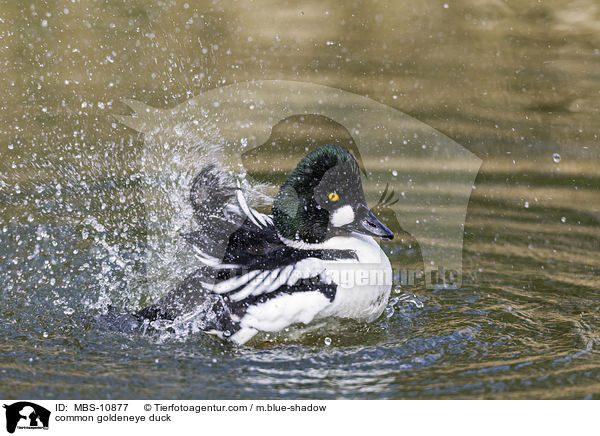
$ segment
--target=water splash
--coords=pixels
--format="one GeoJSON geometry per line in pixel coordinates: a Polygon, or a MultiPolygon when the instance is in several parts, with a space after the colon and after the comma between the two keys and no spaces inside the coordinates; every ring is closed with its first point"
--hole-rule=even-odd
{"type": "Polygon", "coordinates": [[[397,306],[402,303],[407,303],[411,304],[420,309],[424,307],[424,303],[421,298],[412,293],[405,293],[393,298],[392,298],[388,307],[392,307],[392,316],[393,314],[393,307],[397,306]]]}

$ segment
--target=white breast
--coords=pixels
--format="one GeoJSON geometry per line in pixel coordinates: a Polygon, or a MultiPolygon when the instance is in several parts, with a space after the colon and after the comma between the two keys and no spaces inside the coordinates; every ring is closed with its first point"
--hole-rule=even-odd
{"type": "Polygon", "coordinates": [[[338,285],[335,300],[320,312],[315,318],[322,318],[332,316],[355,319],[361,321],[371,322],[380,316],[386,305],[390,294],[392,281],[392,272],[390,262],[375,240],[371,237],[353,233],[352,236],[334,237],[325,242],[323,248],[342,249],[350,249],[356,253],[358,260],[346,260],[324,261],[327,275],[338,285]]]}

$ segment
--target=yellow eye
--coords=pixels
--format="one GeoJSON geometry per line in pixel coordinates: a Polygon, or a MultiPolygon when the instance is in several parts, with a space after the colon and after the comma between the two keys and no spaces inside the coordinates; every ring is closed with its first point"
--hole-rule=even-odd
{"type": "Polygon", "coordinates": [[[328,197],[331,201],[335,201],[334,202],[339,200],[339,195],[337,193],[333,192],[329,194],[328,197]]]}

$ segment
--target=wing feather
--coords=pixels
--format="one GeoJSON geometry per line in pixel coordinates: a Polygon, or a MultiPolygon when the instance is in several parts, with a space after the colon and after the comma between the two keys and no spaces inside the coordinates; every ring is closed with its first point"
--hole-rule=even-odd
{"type": "Polygon", "coordinates": [[[240,207],[244,213],[252,222],[255,225],[260,229],[262,229],[268,226],[266,219],[265,220],[266,215],[260,213],[249,207],[243,194],[240,188],[237,191],[237,197],[238,203],[240,207]]]}
{"type": "MultiPolygon", "coordinates": [[[[253,292],[259,288],[259,287],[272,272],[272,271],[267,270],[259,273],[256,277],[240,290],[235,293],[230,295],[230,299],[234,301],[240,301],[253,294],[253,292]]],[[[258,292],[259,295],[262,292],[258,292]]]]}
{"type": "Polygon", "coordinates": [[[242,286],[246,284],[251,280],[255,278],[260,272],[259,270],[256,270],[240,276],[236,276],[228,280],[225,280],[218,283],[214,284],[203,282],[202,284],[204,288],[210,291],[218,294],[222,294],[234,291],[242,286]]]}
{"type": "Polygon", "coordinates": [[[283,287],[292,287],[301,280],[315,278],[319,277],[324,283],[330,283],[331,280],[325,276],[325,269],[322,260],[313,257],[309,257],[290,265],[263,270],[258,269],[242,275],[229,278],[215,284],[203,283],[204,288],[212,292],[227,296],[233,301],[240,301],[252,296],[257,296],[274,292],[283,287]]]}

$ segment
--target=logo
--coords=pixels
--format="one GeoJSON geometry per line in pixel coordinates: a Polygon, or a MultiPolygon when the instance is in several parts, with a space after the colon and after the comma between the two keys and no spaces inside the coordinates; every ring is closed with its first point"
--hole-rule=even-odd
{"type": "MultiPolygon", "coordinates": [[[[119,121],[143,134],[145,145],[140,162],[148,179],[144,202],[149,216],[147,274],[160,290],[176,283],[162,283],[163,277],[177,277],[190,274],[192,269],[173,274],[174,259],[190,259],[186,264],[195,266],[193,250],[181,242],[179,235],[185,221],[193,222],[186,196],[177,194],[190,192],[191,179],[210,161],[218,162],[223,169],[244,174],[249,170],[246,164],[271,156],[297,156],[288,160],[295,162],[318,145],[318,135],[307,137],[298,155],[279,144],[276,131],[288,129],[293,137],[296,122],[317,116],[342,129],[350,140],[345,146],[357,160],[366,184],[365,194],[368,204],[374,204],[377,217],[394,233],[416,241],[420,267],[416,270],[403,270],[394,275],[410,284],[415,280],[415,272],[421,273],[427,288],[459,289],[462,284],[462,254],[464,227],[469,200],[475,179],[482,161],[471,152],[441,133],[396,109],[359,95],[326,86],[300,82],[270,80],[229,85],[208,91],[170,109],[157,109],[133,100],[123,101],[135,112],[129,116],[115,116],[119,121]]],[[[324,203],[336,202],[340,192],[322,192],[324,203]]],[[[289,192],[286,204],[292,215],[295,211],[294,192],[289,192]]],[[[227,243],[210,254],[216,258],[223,258],[227,243]]],[[[277,167],[281,162],[262,166],[277,167]]],[[[338,221],[342,222],[346,217],[340,214],[338,221]]]]}
{"type": "Polygon", "coordinates": [[[9,433],[14,433],[16,429],[48,429],[50,416],[51,412],[43,407],[31,402],[22,401],[7,405],[2,405],[6,410],[6,428],[9,433]]]}

